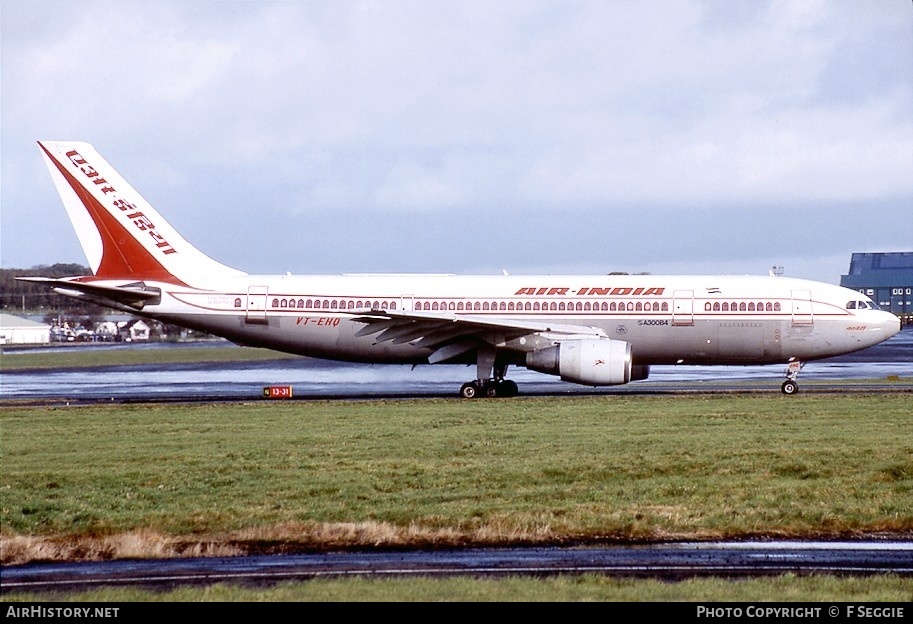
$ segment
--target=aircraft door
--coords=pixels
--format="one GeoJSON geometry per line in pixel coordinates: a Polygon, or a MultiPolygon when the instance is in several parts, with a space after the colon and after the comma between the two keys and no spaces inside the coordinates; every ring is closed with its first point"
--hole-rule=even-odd
{"type": "Polygon", "coordinates": [[[405,294],[401,296],[400,310],[405,311],[412,311],[414,308],[414,295],[409,295],[405,294]]]}
{"type": "Polygon", "coordinates": [[[808,290],[791,290],[792,323],[794,326],[801,325],[813,325],[813,314],[811,298],[811,292],[808,290]]]}
{"type": "Polygon", "coordinates": [[[673,293],[673,325],[693,325],[693,290],[675,290],[673,293]]]}
{"type": "Polygon", "coordinates": [[[266,316],[268,288],[267,286],[249,286],[248,291],[245,322],[253,324],[267,324],[266,316]]]}

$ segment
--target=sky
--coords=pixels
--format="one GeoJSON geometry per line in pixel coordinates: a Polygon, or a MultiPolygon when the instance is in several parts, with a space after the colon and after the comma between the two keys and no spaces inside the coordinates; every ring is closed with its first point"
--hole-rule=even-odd
{"type": "Polygon", "coordinates": [[[91,143],[190,242],[220,262],[251,273],[361,273],[602,274],[615,271],[684,274],[765,274],[776,265],[785,275],[838,283],[854,252],[913,251],[913,3],[909,0],[689,0],[435,1],[102,1],[0,0],[0,266],[12,269],[86,260],[37,147],[36,140],[79,140],[91,143]]]}

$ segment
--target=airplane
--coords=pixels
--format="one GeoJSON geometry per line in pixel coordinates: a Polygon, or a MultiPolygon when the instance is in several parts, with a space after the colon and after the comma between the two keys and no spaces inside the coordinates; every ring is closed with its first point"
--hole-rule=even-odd
{"type": "Polygon", "coordinates": [[[612,386],[647,379],[651,365],[788,365],[781,391],[789,396],[798,392],[798,374],[805,363],[867,348],[890,338],[900,330],[900,320],[860,292],[830,284],[781,276],[663,275],[479,275],[427,274],[251,275],[216,261],[190,244],[87,142],[39,141],[40,149],[94,275],[59,278],[27,277],[18,279],[44,284],[58,293],[136,315],[220,336],[236,343],[318,358],[367,363],[476,365],[475,377],[461,386],[460,397],[513,397],[520,391],[516,383],[506,377],[509,366],[520,366],[587,387],[612,386]]]}

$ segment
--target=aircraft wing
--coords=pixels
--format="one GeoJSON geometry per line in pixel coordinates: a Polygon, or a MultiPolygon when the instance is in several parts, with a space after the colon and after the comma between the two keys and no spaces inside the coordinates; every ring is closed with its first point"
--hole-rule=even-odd
{"type": "Polygon", "coordinates": [[[589,326],[495,318],[478,315],[457,315],[446,312],[375,310],[357,313],[353,320],[366,325],[354,335],[361,337],[376,334],[376,343],[390,341],[396,344],[411,343],[417,347],[433,349],[434,353],[429,358],[430,363],[444,362],[476,348],[482,343],[488,343],[496,347],[509,348],[507,342],[535,334],[547,334],[554,337],[573,336],[606,337],[605,332],[601,329],[589,326]]]}
{"type": "Polygon", "coordinates": [[[102,305],[119,304],[140,310],[148,303],[153,303],[153,300],[161,297],[160,289],[147,287],[143,282],[137,282],[122,284],[103,284],[88,282],[81,282],[70,279],[38,277],[16,277],[17,280],[41,284],[52,288],[55,292],[77,298],[83,298],[102,305]]]}

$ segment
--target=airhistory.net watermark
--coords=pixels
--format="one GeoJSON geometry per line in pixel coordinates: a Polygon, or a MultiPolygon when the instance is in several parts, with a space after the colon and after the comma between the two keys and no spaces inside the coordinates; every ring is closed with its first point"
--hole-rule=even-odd
{"type": "Polygon", "coordinates": [[[5,609],[5,618],[103,618],[118,617],[120,607],[52,607],[36,605],[28,606],[18,606],[10,605],[5,609]]]}

